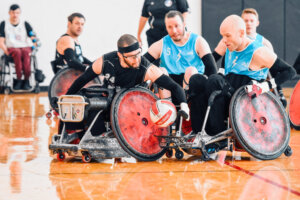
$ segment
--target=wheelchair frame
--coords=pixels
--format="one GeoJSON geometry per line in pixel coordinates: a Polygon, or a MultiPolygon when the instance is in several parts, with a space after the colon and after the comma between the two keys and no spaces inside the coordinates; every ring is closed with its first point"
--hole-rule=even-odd
{"type": "MultiPolygon", "coordinates": [[[[112,99],[114,91],[111,89],[101,88],[101,92],[107,93],[108,97],[106,100],[99,98],[92,98],[88,100],[80,95],[64,95],[60,96],[58,101],[59,109],[59,115],[62,121],[69,122],[75,122],[82,121],[84,117],[77,118],[72,116],[73,111],[75,111],[71,109],[76,109],[76,106],[82,109],[78,109],[85,113],[77,113],[81,116],[86,116],[86,111],[91,110],[98,110],[96,115],[88,127],[83,136],[78,144],[70,144],[68,143],[77,137],[77,133],[68,134],[66,130],[65,124],[64,124],[60,135],[54,135],[52,138],[52,142],[49,147],[53,154],[57,154],[57,159],[61,161],[65,160],[65,153],[71,156],[80,157],[80,155],[84,163],[90,162],[92,158],[96,159],[113,158],[130,157],[129,154],[124,151],[119,144],[118,139],[109,136],[113,133],[112,132],[109,122],[105,122],[106,132],[98,136],[94,136],[91,134],[91,130],[100,114],[110,106],[112,99]],[[71,113],[71,117],[66,118],[61,116],[70,116],[69,114],[67,115],[63,114],[63,109],[61,108],[65,105],[70,107],[66,110],[71,113]],[[66,103],[62,100],[67,97],[68,101],[66,103]],[[72,99],[78,100],[73,102],[72,99]]],[[[84,90],[93,90],[90,88],[84,88],[84,90]]]]}

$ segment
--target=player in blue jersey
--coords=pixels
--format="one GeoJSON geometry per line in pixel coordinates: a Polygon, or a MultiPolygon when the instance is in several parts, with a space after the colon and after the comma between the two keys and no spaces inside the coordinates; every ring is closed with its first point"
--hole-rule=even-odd
{"type": "MultiPolygon", "coordinates": [[[[270,41],[258,33],[257,32],[257,28],[259,25],[259,16],[256,10],[252,8],[247,8],[242,11],[242,12],[241,16],[245,23],[246,27],[246,31],[247,37],[261,45],[268,47],[270,50],[274,51],[273,47],[270,41]]],[[[221,40],[213,53],[214,57],[216,61],[222,57],[220,56],[224,56],[226,49],[226,47],[223,41],[221,40]]],[[[284,107],[286,107],[287,103],[283,93],[282,88],[279,84],[277,88],[279,95],[279,97],[284,107]]],[[[276,71],[272,69],[270,72],[272,76],[275,76],[277,72],[276,71]]]]}
{"type": "Polygon", "coordinates": [[[226,125],[224,122],[228,116],[228,110],[231,97],[234,92],[241,87],[256,81],[259,88],[264,92],[281,84],[287,80],[291,79],[295,74],[295,70],[288,64],[281,59],[270,49],[247,37],[245,23],[242,18],[236,15],[231,15],[225,18],[220,27],[220,33],[222,36],[222,41],[226,47],[225,56],[225,75],[217,74],[210,76],[206,82],[206,85],[203,91],[198,93],[197,98],[194,98],[191,109],[195,114],[194,116],[191,112],[192,127],[194,132],[200,132],[206,109],[208,99],[212,92],[218,90],[222,90],[222,94],[216,98],[211,108],[211,111],[207,123],[206,130],[209,135],[215,135],[226,129],[226,125]],[[278,72],[273,79],[266,81],[268,70],[271,68],[278,72]]]}
{"type": "Polygon", "coordinates": [[[243,10],[241,16],[244,21],[246,25],[246,31],[247,35],[250,39],[255,40],[267,47],[273,50],[273,47],[270,41],[258,33],[257,32],[257,28],[259,25],[259,16],[256,10],[252,8],[247,8],[243,10]]]}
{"type": "Polygon", "coordinates": [[[217,69],[215,61],[211,53],[210,47],[204,38],[192,32],[186,31],[185,25],[183,17],[181,13],[177,11],[170,11],[166,14],[165,19],[166,28],[168,35],[164,37],[160,40],[151,45],[147,52],[144,56],[151,62],[160,58],[160,65],[169,75],[169,76],[179,84],[183,86],[184,89],[188,89],[189,82],[191,78],[199,80],[205,79],[204,74],[208,76],[215,73],[217,69]]]}

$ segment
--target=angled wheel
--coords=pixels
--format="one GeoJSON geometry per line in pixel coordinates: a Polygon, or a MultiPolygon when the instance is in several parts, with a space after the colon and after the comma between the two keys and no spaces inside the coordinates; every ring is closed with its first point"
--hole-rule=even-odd
{"type": "Polygon", "coordinates": [[[295,87],[291,96],[289,106],[289,118],[293,128],[297,129],[295,130],[300,130],[300,100],[299,102],[300,96],[300,82],[299,80],[295,87]]]}
{"type": "Polygon", "coordinates": [[[290,129],[288,117],[282,105],[274,94],[270,92],[262,94],[255,98],[250,98],[243,87],[242,87],[236,91],[236,92],[232,98],[230,104],[229,112],[230,116],[230,123],[233,129],[234,134],[240,145],[250,154],[254,157],[263,160],[270,160],[275,159],[281,155],[284,152],[288,145],[290,136],[290,129]]]}
{"type": "Polygon", "coordinates": [[[114,98],[111,108],[111,122],[113,131],[121,146],[124,150],[132,156],[139,160],[144,161],[151,161],[156,160],[164,155],[166,149],[161,148],[159,144],[159,139],[155,136],[166,136],[169,132],[169,128],[160,128],[153,123],[150,118],[150,109],[157,97],[149,90],[141,87],[135,87],[137,88],[125,89],[121,90],[114,98]]]}

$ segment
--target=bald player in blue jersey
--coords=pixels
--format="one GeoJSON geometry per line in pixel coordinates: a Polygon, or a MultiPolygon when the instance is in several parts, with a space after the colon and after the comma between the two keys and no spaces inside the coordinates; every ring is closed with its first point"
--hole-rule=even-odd
{"type": "MultiPolygon", "coordinates": [[[[257,33],[257,27],[260,25],[258,12],[253,8],[247,8],[242,11],[242,12],[241,16],[245,23],[246,27],[246,31],[247,37],[254,41],[255,41],[260,44],[267,47],[271,50],[274,51],[273,47],[270,41],[263,36],[261,34],[257,33]]],[[[225,55],[226,47],[223,41],[221,40],[215,49],[216,50],[212,53],[216,61],[218,61],[221,57],[225,55]]],[[[279,97],[284,107],[286,107],[287,103],[283,93],[282,88],[279,84],[277,88],[279,95],[279,97]]],[[[275,76],[277,72],[276,71],[272,69],[270,72],[272,76],[275,76]]]]}
{"type": "Polygon", "coordinates": [[[225,57],[225,75],[217,74],[210,76],[206,82],[205,89],[196,96],[192,102],[191,111],[194,111],[194,116],[191,112],[191,116],[193,131],[196,133],[200,132],[207,106],[207,102],[210,95],[217,90],[221,90],[222,94],[216,98],[211,108],[206,127],[206,132],[210,135],[215,135],[225,130],[227,126],[224,122],[228,117],[228,113],[230,100],[234,92],[241,87],[250,84],[255,84],[260,88],[262,92],[266,92],[280,84],[292,78],[295,74],[295,70],[288,64],[281,59],[270,49],[247,37],[245,24],[242,18],[236,15],[230,15],[224,19],[220,27],[220,33],[225,46],[226,46],[225,57]],[[273,79],[266,81],[267,75],[270,68],[272,68],[279,72],[273,79]]]}
{"type": "Polygon", "coordinates": [[[151,62],[160,58],[160,67],[166,71],[172,79],[176,81],[178,84],[182,85],[184,89],[188,89],[189,82],[191,78],[200,80],[206,77],[204,75],[208,76],[217,72],[217,70],[215,61],[211,53],[210,47],[204,38],[194,33],[186,31],[183,17],[181,13],[177,11],[170,11],[166,14],[165,19],[166,28],[168,35],[164,37],[160,40],[151,45],[147,52],[144,56],[151,62]]]}

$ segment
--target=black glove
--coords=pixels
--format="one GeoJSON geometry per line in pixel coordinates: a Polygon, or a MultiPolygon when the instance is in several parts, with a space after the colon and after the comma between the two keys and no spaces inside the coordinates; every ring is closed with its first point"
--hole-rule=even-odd
{"type": "Polygon", "coordinates": [[[226,82],[222,90],[222,95],[226,97],[231,98],[234,93],[234,89],[233,86],[232,88],[230,84],[226,82]]]}

